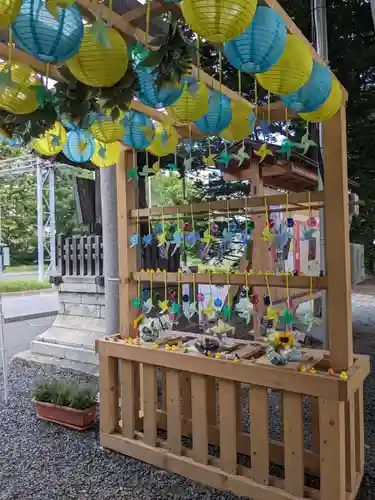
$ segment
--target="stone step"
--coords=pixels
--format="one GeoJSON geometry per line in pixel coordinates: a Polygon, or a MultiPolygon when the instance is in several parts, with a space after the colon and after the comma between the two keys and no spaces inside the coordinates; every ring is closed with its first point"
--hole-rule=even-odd
{"type": "Polygon", "coordinates": [[[90,374],[98,377],[99,368],[97,363],[93,364],[89,363],[84,363],[66,359],[61,359],[45,355],[33,353],[29,350],[18,353],[11,359],[20,360],[30,365],[35,363],[43,365],[50,365],[58,367],[58,370],[64,370],[90,374]]]}
{"type": "Polygon", "coordinates": [[[56,319],[53,326],[58,327],[74,330],[79,330],[83,329],[84,331],[97,332],[103,335],[105,334],[106,326],[106,322],[104,318],[97,318],[59,314],[56,319]]]}
{"type": "Polygon", "coordinates": [[[57,327],[53,324],[49,329],[37,337],[36,340],[56,344],[68,345],[69,346],[94,350],[95,348],[95,342],[98,338],[103,337],[103,333],[94,332],[85,330],[73,330],[57,327]]]}
{"type": "Polygon", "coordinates": [[[37,340],[31,342],[30,348],[33,354],[46,356],[55,358],[56,359],[63,359],[83,363],[94,364],[98,364],[98,355],[91,349],[80,348],[78,347],[53,343],[37,340]]]}

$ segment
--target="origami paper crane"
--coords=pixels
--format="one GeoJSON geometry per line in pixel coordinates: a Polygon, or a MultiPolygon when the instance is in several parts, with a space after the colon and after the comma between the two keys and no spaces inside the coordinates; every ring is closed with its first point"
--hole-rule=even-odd
{"type": "Polygon", "coordinates": [[[128,182],[129,182],[134,179],[138,177],[138,171],[137,167],[132,167],[134,168],[129,169],[128,174],[128,182]]]}
{"type": "Polygon", "coordinates": [[[310,147],[317,147],[317,145],[313,140],[309,139],[309,134],[308,129],[301,139],[300,143],[295,143],[295,146],[303,150],[301,154],[305,155],[310,147]]]}
{"type": "Polygon", "coordinates": [[[211,295],[207,303],[206,307],[203,308],[202,311],[208,318],[209,319],[211,319],[216,316],[216,310],[213,303],[213,298],[211,295]]]}
{"type": "Polygon", "coordinates": [[[194,315],[198,313],[197,304],[196,302],[192,302],[184,309],[183,313],[188,320],[190,320],[194,315]]]}
{"type": "Polygon", "coordinates": [[[244,319],[245,319],[246,325],[250,322],[252,316],[254,311],[254,309],[253,305],[247,297],[244,297],[239,300],[235,307],[235,311],[237,312],[238,316],[244,319]]]}
{"type": "Polygon", "coordinates": [[[142,241],[143,245],[146,247],[150,245],[151,245],[153,239],[153,235],[152,234],[148,234],[143,236],[142,241]]]}
{"type": "Polygon", "coordinates": [[[293,322],[296,319],[292,312],[290,308],[286,307],[283,311],[279,319],[280,319],[281,322],[289,326],[291,326],[293,322]]]}
{"type": "Polygon", "coordinates": [[[169,307],[169,302],[168,300],[160,301],[159,299],[158,305],[160,309],[160,313],[163,314],[167,312],[169,307]]]}
{"type": "Polygon", "coordinates": [[[194,232],[190,232],[187,237],[187,241],[188,241],[191,247],[195,246],[195,245],[199,240],[200,242],[200,236],[198,233],[194,232]]]}
{"type": "Polygon", "coordinates": [[[139,241],[139,237],[138,234],[135,234],[130,237],[130,243],[129,247],[131,248],[137,245],[139,241]]]}
{"type": "Polygon", "coordinates": [[[181,232],[177,231],[175,231],[174,235],[173,233],[173,238],[171,242],[170,243],[175,245],[175,246],[171,254],[171,255],[175,255],[174,254],[177,250],[181,246],[183,238],[183,234],[181,232]]]}
{"type": "Polygon", "coordinates": [[[303,324],[307,327],[306,329],[308,333],[312,328],[315,325],[319,325],[320,323],[320,321],[316,318],[314,317],[312,309],[309,309],[304,315],[303,320],[303,324]]]}
{"type": "Polygon", "coordinates": [[[270,231],[269,223],[268,225],[267,223],[265,227],[263,230],[262,234],[262,238],[266,243],[270,244],[274,241],[275,235],[275,234],[270,231]]]}
{"type": "Polygon", "coordinates": [[[143,303],[142,307],[142,311],[144,314],[148,314],[153,308],[154,307],[151,296],[150,298],[143,303]]]}
{"type": "Polygon", "coordinates": [[[245,150],[245,145],[243,144],[237,153],[233,155],[233,158],[239,161],[239,166],[242,166],[243,162],[247,159],[249,159],[249,156],[245,150]]]}

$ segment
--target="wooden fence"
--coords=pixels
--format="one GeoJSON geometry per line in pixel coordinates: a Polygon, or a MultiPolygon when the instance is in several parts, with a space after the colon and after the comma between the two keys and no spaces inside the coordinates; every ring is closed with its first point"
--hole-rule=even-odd
{"type": "Polygon", "coordinates": [[[61,276],[99,276],[103,275],[103,248],[102,237],[98,235],[80,236],[66,236],[61,234],[57,236],[57,264],[59,272],[61,276]]]}

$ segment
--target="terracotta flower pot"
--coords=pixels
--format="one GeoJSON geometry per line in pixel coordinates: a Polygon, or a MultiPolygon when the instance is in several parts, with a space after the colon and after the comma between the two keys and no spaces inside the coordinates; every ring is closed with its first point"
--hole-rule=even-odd
{"type": "Polygon", "coordinates": [[[85,431],[96,423],[96,404],[86,409],[82,410],[52,404],[33,400],[36,406],[36,413],[38,418],[47,421],[55,423],[80,431],[85,431]]]}

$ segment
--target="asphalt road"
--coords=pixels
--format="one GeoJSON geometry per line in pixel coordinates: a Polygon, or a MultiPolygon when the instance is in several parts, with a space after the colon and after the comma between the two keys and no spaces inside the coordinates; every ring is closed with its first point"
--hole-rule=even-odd
{"type": "Polygon", "coordinates": [[[58,295],[56,290],[49,290],[47,291],[42,291],[31,294],[19,295],[21,294],[2,294],[1,297],[5,321],[13,320],[16,318],[22,321],[22,316],[26,316],[26,319],[33,315],[47,316],[45,315],[53,313],[58,310],[58,295]]]}
{"type": "MultiPolygon", "coordinates": [[[[13,356],[19,352],[29,350],[31,341],[48,329],[52,324],[54,320],[53,316],[50,317],[5,324],[4,329],[4,341],[7,361],[9,362],[13,356]]],[[[1,357],[0,358],[0,366],[2,366],[1,357]]]]}
{"type": "Polygon", "coordinates": [[[0,271],[0,281],[5,281],[22,280],[38,278],[38,274],[37,272],[33,272],[13,273],[1,273],[0,271]]]}

